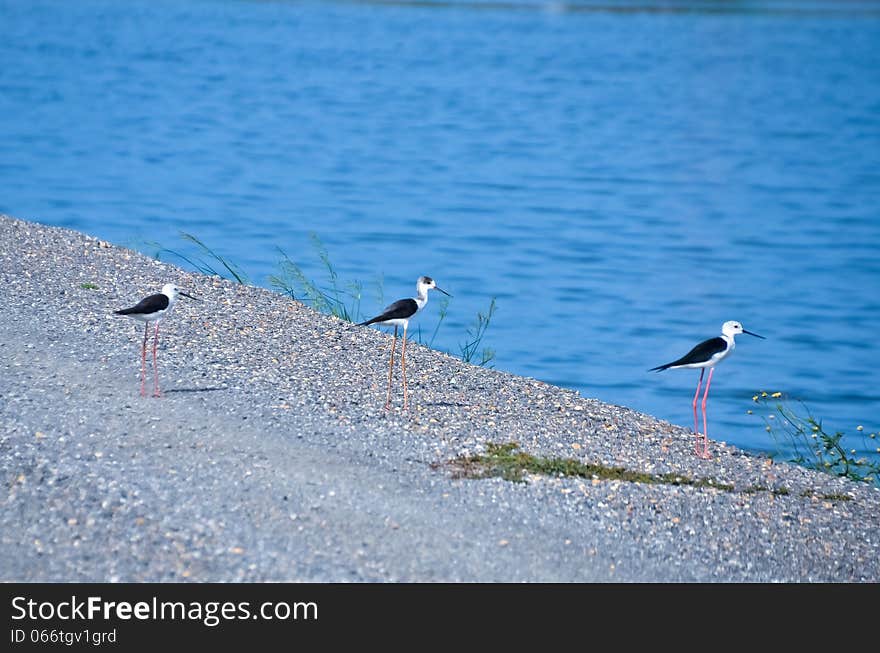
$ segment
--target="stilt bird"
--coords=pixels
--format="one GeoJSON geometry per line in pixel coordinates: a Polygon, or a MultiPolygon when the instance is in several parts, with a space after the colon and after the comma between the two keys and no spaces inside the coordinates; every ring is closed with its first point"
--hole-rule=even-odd
{"type": "Polygon", "coordinates": [[[390,409],[395,346],[399,327],[403,326],[402,355],[402,371],[404,395],[404,409],[408,408],[408,400],[406,374],[406,362],[405,358],[407,330],[409,321],[426,306],[428,299],[428,291],[434,289],[447,295],[452,296],[437,286],[432,278],[422,275],[417,281],[417,297],[402,299],[387,306],[381,314],[371,319],[358,324],[357,326],[365,326],[375,324],[386,326],[394,326],[394,336],[392,342],[388,381],[387,397],[385,406],[386,410],[390,409]]]}
{"type": "Polygon", "coordinates": [[[151,323],[155,323],[155,333],[153,347],[154,390],[153,396],[160,397],[157,361],[157,349],[159,329],[159,323],[172,309],[179,295],[193,300],[197,299],[179,289],[176,285],[170,283],[164,285],[160,293],[151,295],[143,299],[132,307],[115,311],[116,315],[124,315],[145,322],[145,329],[142,350],[141,395],[146,396],[145,384],[146,372],[146,360],[147,342],[151,323]]]}
{"type": "Polygon", "coordinates": [[[703,458],[710,458],[708,446],[706,407],[709,390],[715,366],[731,354],[735,347],[735,335],[744,333],[764,340],[764,337],[746,330],[738,321],[727,321],[722,326],[722,335],[703,341],[682,357],[672,362],[653,368],[649,371],[662,371],[668,369],[691,368],[701,368],[701,374],[693,401],[694,423],[694,431],[697,438],[695,454],[703,458]],[[700,449],[700,435],[698,430],[697,411],[697,403],[704,374],[707,367],[710,371],[701,405],[704,425],[702,437],[703,449],[701,453],[700,449]]]}

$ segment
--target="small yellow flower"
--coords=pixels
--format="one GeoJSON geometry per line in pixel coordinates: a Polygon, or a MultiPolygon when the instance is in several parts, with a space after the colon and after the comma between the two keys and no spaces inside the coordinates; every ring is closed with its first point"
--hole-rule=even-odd
{"type": "Polygon", "coordinates": [[[811,427],[814,432],[817,432],[819,429],[819,427],[815,425],[811,427]]]}
{"type": "Polygon", "coordinates": [[[756,395],[752,397],[753,402],[757,402],[758,400],[758,395],[756,395]]]}
{"type": "Polygon", "coordinates": [[[875,439],[876,437],[876,433],[872,433],[868,435],[871,439],[875,439]]]}
{"type": "Polygon", "coordinates": [[[767,392],[762,392],[761,395],[762,397],[766,397],[768,396],[767,392]]]}
{"type": "Polygon", "coordinates": [[[863,431],[864,427],[862,425],[858,425],[857,427],[857,431],[863,431]]]}
{"type": "Polygon", "coordinates": [[[856,450],[855,449],[851,449],[850,453],[853,454],[857,453],[856,452],[856,450]]]}
{"type": "Polygon", "coordinates": [[[817,435],[814,433],[813,432],[812,437],[813,439],[817,439],[817,435]]]}
{"type": "MultiPolygon", "coordinates": [[[[765,427],[765,430],[769,432],[770,430],[771,432],[771,428],[769,425],[765,427]]],[[[880,452],[880,448],[878,448],[878,452],[880,452]]]]}
{"type": "Polygon", "coordinates": [[[774,392],[771,396],[771,397],[776,398],[778,398],[782,396],[782,393],[780,392],[774,392]]]}
{"type": "Polygon", "coordinates": [[[746,413],[750,415],[754,413],[753,412],[752,410],[747,410],[746,413]]]}

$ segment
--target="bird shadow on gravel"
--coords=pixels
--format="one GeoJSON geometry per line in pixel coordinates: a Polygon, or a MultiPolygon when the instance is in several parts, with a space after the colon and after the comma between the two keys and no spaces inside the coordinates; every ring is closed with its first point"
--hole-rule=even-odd
{"type": "Polygon", "coordinates": [[[175,388],[166,390],[162,390],[163,394],[180,393],[188,393],[209,392],[225,390],[228,388],[216,387],[204,387],[202,388],[194,387],[192,388],[175,388]]]}

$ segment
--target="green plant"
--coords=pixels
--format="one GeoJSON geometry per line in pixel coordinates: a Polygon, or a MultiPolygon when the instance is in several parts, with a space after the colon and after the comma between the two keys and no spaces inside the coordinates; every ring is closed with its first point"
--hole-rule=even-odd
{"type": "Polygon", "coordinates": [[[459,457],[445,463],[455,478],[470,478],[475,479],[497,477],[514,482],[526,482],[526,473],[559,477],[578,477],[604,480],[712,488],[724,491],[734,491],[734,486],[707,478],[695,479],[682,474],[673,473],[655,474],[630,470],[622,467],[613,467],[596,463],[587,463],[569,458],[535,456],[521,450],[517,442],[487,443],[486,453],[459,457]]]}
{"type": "Polygon", "coordinates": [[[98,285],[94,283],[88,282],[87,282],[80,284],[80,289],[90,290],[94,290],[98,289],[98,285]]]}
{"type": "Polygon", "coordinates": [[[485,366],[492,367],[492,362],[495,358],[495,351],[487,347],[480,348],[481,343],[488,327],[497,307],[496,302],[496,298],[493,297],[486,313],[478,312],[476,320],[466,331],[468,338],[465,343],[459,344],[462,359],[470,363],[474,361],[479,353],[479,359],[478,366],[485,366]]]}
{"type": "MultiPolygon", "coordinates": [[[[738,490],[732,484],[706,477],[696,478],[673,472],[658,474],[631,470],[623,467],[614,467],[598,463],[583,462],[569,458],[535,456],[521,450],[518,442],[496,443],[486,443],[486,452],[481,454],[463,455],[444,462],[432,463],[432,469],[447,469],[455,479],[481,479],[498,477],[511,482],[524,483],[528,474],[556,477],[580,477],[595,481],[599,480],[707,488],[728,492],[740,492],[748,495],[765,492],[777,497],[791,496],[791,490],[784,486],[771,487],[760,484],[748,486],[738,490]]],[[[831,501],[851,501],[851,497],[845,494],[833,493],[819,493],[811,489],[806,489],[801,493],[802,497],[813,497],[831,501]]]]}
{"type": "Polygon", "coordinates": [[[159,244],[151,241],[146,244],[158,248],[154,256],[159,260],[161,254],[165,253],[184,261],[203,274],[214,275],[230,279],[245,285],[248,281],[247,276],[235,265],[216,252],[194,235],[182,231],[178,233],[181,239],[195,245],[197,250],[202,256],[188,256],[178,251],[166,248],[159,244]]]}
{"type": "MultiPolygon", "coordinates": [[[[450,300],[448,297],[442,297],[438,302],[438,320],[427,344],[428,347],[432,347],[440,327],[442,323],[445,319],[448,313],[448,309],[450,300]]],[[[421,334],[419,329],[419,339],[421,342],[421,334]]]]}
{"type": "MultiPolygon", "coordinates": [[[[880,484],[880,461],[864,455],[857,457],[857,449],[849,442],[844,442],[844,432],[838,431],[831,433],[826,430],[821,420],[814,417],[807,406],[801,401],[794,402],[779,392],[760,391],[751,398],[762,410],[760,415],[765,425],[765,430],[770,434],[777,446],[777,457],[784,451],[793,452],[787,460],[834,475],[846,477],[855,480],[880,484]],[[797,404],[798,409],[792,407],[793,402],[797,404]]],[[[863,450],[880,452],[877,442],[877,433],[866,433],[860,424],[855,430],[861,437],[863,450]]],[[[755,414],[754,410],[748,410],[748,414],[755,414]]]]}
{"type": "Polygon", "coordinates": [[[316,234],[311,234],[310,237],[320,259],[326,270],[330,288],[321,288],[316,281],[310,279],[300,267],[290,259],[284,250],[278,247],[281,258],[278,264],[279,274],[268,276],[269,284],[292,298],[311,304],[314,309],[340,318],[352,322],[358,321],[361,317],[360,307],[363,289],[361,282],[350,282],[341,287],[338,273],[330,261],[328,251],[316,234]]]}

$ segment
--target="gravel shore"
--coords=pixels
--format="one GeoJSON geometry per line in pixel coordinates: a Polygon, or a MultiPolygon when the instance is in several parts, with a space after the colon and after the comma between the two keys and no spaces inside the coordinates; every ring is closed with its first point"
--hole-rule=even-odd
{"type": "Polygon", "coordinates": [[[320,314],[278,293],[186,271],[76,232],[0,216],[0,280],[3,288],[0,339],[0,580],[35,581],[868,581],[880,581],[880,490],[760,457],[714,441],[708,462],[693,456],[693,435],[685,428],[531,379],[480,368],[412,343],[407,348],[411,408],[404,413],[398,384],[392,411],[383,411],[389,335],[320,314]],[[498,479],[456,479],[440,462],[485,451],[487,443],[513,441],[533,455],[564,457],[655,474],[670,472],[732,485],[734,489],[531,476],[524,484],[498,479]],[[203,301],[180,300],[161,328],[159,359],[164,398],[139,397],[141,324],[112,314],[171,281],[203,301]]]}

